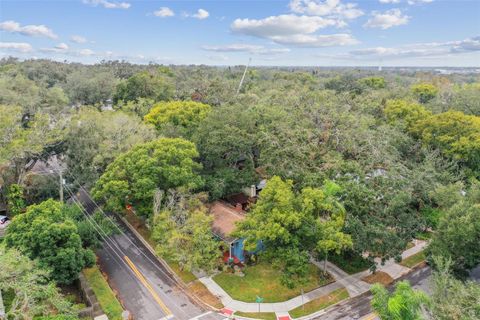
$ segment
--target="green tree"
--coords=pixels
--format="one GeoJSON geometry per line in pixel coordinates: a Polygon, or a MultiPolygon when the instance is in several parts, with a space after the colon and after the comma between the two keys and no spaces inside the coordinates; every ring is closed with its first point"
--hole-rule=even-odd
{"type": "Polygon", "coordinates": [[[386,87],[386,83],[384,78],[382,77],[377,77],[373,76],[375,77],[368,77],[360,79],[359,82],[364,85],[373,89],[382,89],[386,87]]]}
{"type": "Polygon", "coordinates": [[[129,151],[116,158],[107,168],[105,172],[96,183],[92,192],[95,198],[105,200],[108,209],[122,212],[126,204],[132,204],[139,214],[147,217],[151,216],[154,191],[158,189],[165,191],[169,189],[180,187],[193,190],[201,187],[203,182],[198,173],[202,166],[194,160],[199,156],[194,144],[183,139],[160,138],[160,139],[135,146],[129,151]]]}
{"type": "Polygon", "coordinates": [[[221,255],[219,248],[219,243],[214,238],[211,230],[213,218],[207,214],[208,211],[201,201],[198,195],[190,195],[183,192],[175,191],[169,191],[168,195],[159,213],[155,215],[153,232],[154,238],[157,243],[156,251],[162,256],[169,260],[177,262],[183,270],[192,271],[204,270],[211,273],[218,266],[218,262],[221,255]]]}
{"type": "Polygon", "coordinates": [[[67,76],[65,88],[71,102],[80,105],[98,105],[105,102],[107,100],[112,98],[116,85],[118,81],[112,73],[108,71],[100,71],[96,70],[80,69],[80,70],[73,72],[67,76]]]}
{"type": "Polygon", "coordinates": [[[171,78],[171,75],[158,70],[153,72],[147,71],[140,72],[132,76],[125,81],[121,82],[117,85],[115,94],[113,98],[114,103],[116,104],[120,101],[132,101],[141,98],[147,98],[152,99],[155,101],[168,101],[174,96],[174,89],[171,78]]]}
{"type": "Polygon", "coordinates": [[[432,99],[436,96],[438,92],[438,88],[432,84],[426,83],[418,83],[420,84],[412,85],[411,89],[413,93],[417,98],[420,103],[426,103],[432,99]]]}
{"type": "MultiPolygon", "coordinates": [[[[452,271],[460,276],[466,276],[467,271],[477,266],[480,262],[480,252],[477,245],[480,241],[480,204],[480,183],[476,182],[466,191],[466,195],[447,209],[444,215],[441,219],[437,229],[427,249],[427,253],[430,261],[434,263],[433,256],[437,256],[452,260],[452,271]]],[[[463,190],[456,190],[457,194],[463,190]]]]}
{"type": "Polygon", "coordinates": [[[189,101],[173,101],[171,102],[160,102],[154,105],[150,111],[145,117],[145,122],[154,125],[158,131],[165,132],[166,127],[169,125],[181,129],[180,133],[185,132],[187,137],[191,135],[191,134],[199,124],[208,114],[211,110],[210,106],[199,102],[189,101]]]}
{"type": "Polygon", "coordinates": [[[422,307],[427,307],[430,303],[429,297],[422,291],[412,289],[408,281],[402,281],[396,284],[395,292],[390,293],[380,284],[375,284],[370,288],[373,294],[373,298],[371,302],[372,307],[382,320],[416,320],[425,319],[422,315],[422,307]]]}
{"type": "MultiPolygon", "coordinates": [[[[254,250],[260,240],[265,244],[267,255],[281,261],[285,275],[284,279],[295,277],[301,280],[308,266],[308,254],[316,250],[322,252],[326,259],[328,253],[333,251],[338,253],[342,250],[352,245],[350,237],[342,232],[345,214],[345,210],[334,197],[339,190],[339,186],[332,182],[327,181],[322,189],[306,188],[298,195],[293,191],[293,184],[291,180],[283,181],[280,177],[274,176],[268,182],[266,186],[262,191],[257,202],[244,221],[239,224],[235,234],[243,239],[247,250],[254,250]],[[291,254],[297,254],[293,258],[291,254]]],[[[291,281],[283,281],[290,286],[294,286],[291,281]]]]}
{"type": "Polygon", "coordinates": [[[480,116],[480,82],[464,84],[463,85],[454,87],[454,93],[452,99],[452,107],[457,110],[465,113],[466,114],[480,116]]]}
{"type": "Polygon", "coordinates": [[[440,149],[441,151],[459,161],[467,164],[474,172],[480,170],[480,117],[471,115],[466,115],[461,112],[455,111],[449,111],[428,117],[416,123],[414,130],[421,138],[425,143],[440,149]]]}
{"type": "Polygon", "coordinates": [[[146,114],[148,113],[155,103],[154,99],[148,98],[137,98],[136,100],[126,101],[126,102],[122,100],[118,102],[115,106],[115,109],[118,109],[123,111],[126,113],[131,113],[135,114],[142,119],[143,119],[146,114]]]}
{"type": "Polygon", "coordinates": [[[418,122],[418,121],[423,120],[431,116],[431,112],[426,109],[423,106],[416,103],[411,103],[405,100],[398,99],[396,100],[388,100],[385,107],[384,112],[386,116],[389,123],[400,124],[409,131],[412,131],[414,127],[418,122]]]}
{"type": "Polygon", "coordinates": [[[45,156],[47,151],[56,152],[59,145],[62,140],[63,132],[59,122],[54,123],[49,115],[40,112],[32,116],[24,114],[21,108],[12,106],[0,105],[0,135],[2,138],[0,141],[0,165],[0,172],[6,182],[23,185],[26,174],[38,160],[45,156]]]}
{"type": "Polygon", "coordinates": [[[9,186],[7,194],[7,203],[9,212],[12,217],[21,213],[25,210],[26,205],[25,203],[25,199],[23,187],[17,184],[13,184],[9,186]]]}
{"type": "Polygon", "coordinates": [[[60,293],[54,282],[49,281],[50,274],[35,261],[31,260],[15,249],[6,249],[4,245],[0,245],[0,290],[3,292],[13,291],[14,295],[10,308],[6,310],[6,315],[8,319],[15,319],[30,320],[42,316],[46,316],[61,313],[68,317],[75,319],[73,309],[71,305],[60,293]]]}
{"type": "Polygon", "coordinates": [[[307,212],[307,214],[315,219],[316,245],[315,250],[322,254],[324,261],[324,271],[326,274],[326,265],[329,253],[333,252],[339,254],[343,251],[353,246],[351,236],[344,233],[343,230],[345,222],[346,212],[342,204],[338,201],[336,197],[341,191],[341,187],[331,181],[326,181],[322,189],[306,188],[302,190],[301,198],[303,210],[307,212]]]}
{"type": "Polygon", "coordinates": [[[217,199],[222,197],[239,191],[243,188],[256,183],[257,181],[255,170],[255,152],[258,141],[256,134],[255,121],[250,111],[241,108],[235,105],[216,108],[208,115],[198,128],[192,138],[196,145],[200,154],[199,158],[203,166],[202,174],[206,182],[205,187],[208,192],[211,199],[217,199]]]}
{"type": "Polygon", "coordinates": [[[450,272],[451,260],[440,258],[442,257],[434,257],[436,269],[433,273],[432,280],[432,305],[430,309],[434,319],[445,320],[480,319],[480,286],[477,282],[469,281],[463,282],[454,278],[450,272]]]}
{"type": "Polygon", "coordinates": [[[53,279],[60,283],[69,284],[78,277],[78,274],[84,267],[92,264],[92,251],[82,248],[82,242],[77,227],[72,219],[67,216],[62,203],[52,200],[48,200],[42,203],[28,207],[25,213],[15,217],[9,227],[5,239],[6,247],[15,247],[30,258],[39,260],[39,266],[52,270],[51,274],[53,279]]]}
{"type": "Polygon", "coordinates": [[[65,139],[65,147],[66,163],[71,174],[75,178],[76,182],[90,187],[106,169],[107,166],[119,155],[130,150],[135,145],[155,139],[155,134],[154,129],[146,125],[139,119],[135,116],[124,113],[119,111],[115,112],[101,112],[97,110],[89,108],[82,108],[72,119],[67,129],[67,133],[65,139]]]}

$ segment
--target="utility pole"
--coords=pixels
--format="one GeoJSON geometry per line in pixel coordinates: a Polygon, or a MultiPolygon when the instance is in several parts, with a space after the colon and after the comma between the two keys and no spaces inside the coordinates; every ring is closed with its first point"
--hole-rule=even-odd
{"type": "Polygon", "coordinates": [[[63,183],[64,185],[63,176],[61,170],[58,171],[59,177],[59,186],[60,202],[64,203],[64,198],[63,183]]]}
{"type": "Polygon", "coordinates": [[[251,63],[251,58],[249,58],[248,64],[247,64],[243,74],[236,93],[238,95],[241,89],[241,87],[243,83],[244,79],[246,75],[246,73],[250,63],[251,63]]]}

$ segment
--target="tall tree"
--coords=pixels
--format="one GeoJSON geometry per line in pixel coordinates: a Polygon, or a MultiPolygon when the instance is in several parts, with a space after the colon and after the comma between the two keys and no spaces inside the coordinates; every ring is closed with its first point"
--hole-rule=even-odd
{"type": "Polygon", "coordinates": [[[96,183],[92,192],[95,198],[105,200],[108,209],[121,212],[127,204],[132,204],[138,213],[146,217],[150,217],[152,213],[153,196],[156,189],[165,190],[181,187],[193,190],[199,188],[203,182],[198,173],[202,166],[194,160],[198,157],[198,153],[193,143],[179,138],[160,138],[160,139],[135,146],[129,151],[116,158],[107,168],[105,172],[96,183]]]}
{"type": "Polygon", "coordinates": [[[23,184],[27,172],[32,168],[36,161],[44,157],[50,152],[57,152],[63,136],[63,129],[60,123],[54,123],[49,115],[40,112],[32,116],[25,115],[21,108],[3,105],[0,105],[0,136],[2,136],[0,143],[0,162],[3,166],[0,167],[0,172],[3,176],[5,180],[11,183],[23,184]]]}
{"type": "Polygon", "coordinates": [[[211,110],[210,106],[199,102],[189,101],[174,101],[170,102],[160,102],[154,105],[150,111],[145,117],[145,122],[154,125],[159,132],[168,133],[169,130],[179,130],[178,134],[188,137],[193,133],[200,123],[208,114],[211,110]]]}
{"type": "Polygon", "coordinates": [[[201,195],[190,195],[177,190],[170,190],[163,201],[162,207],[159,213],[155,215],[154,220],[153,234],[157,244],[156,250],[160,255],[178,263],[183,270],[194,271],[203,270],[207,272],[212,272],[218,264],[221,253],[219,249],[219,243],[214,239],[211,229],[213,220],[212,217],[207,215],[208,210],[203,204],[201,200],[201,195]]]}
{"type": "Polygon", "coordinates": [[[331,251],[339,252],[352,244],[350,236],[342,232],[345,214],[343,207],[334,198],[339,189],[338,185],[332,182],[326,182],[323,189],[306,188],[298,195],[293,190],[293,182],[289,180],[285,181],[274,175],[260,194],[257,202],[245,220],[238,225],[237,236],[244,238],[247,250],[255,249],[259,240],[265,244],[266,254],[278,261],[283,261],[282,265],[284,272],[284,282],[290,286],[296,285],[287,279],[297,276],[301,281],[301,276],[305,274],[305,270],[308,266],[308,254],[319,249],[325,256],[331,251]]]}
{"type": "Polygon", "coordinates": [[[46,316],[60,313],[66,316],[71,316],[73,320],[74,311],[71,305],[60,293],[54,282],[49,281],[49,272],[44,269],[35,261],[31,260],[15,249],[7,249],[2,245],[0,245],[0,280],[0,289],[3,293],[13,291],[14,298],[8,310],[6,310],[6,315],[8,319],[18,319],[31,320],[40,316],[46,316]]]}
{"type": "Polygon", "coordinates": [[[432,284],[432,305],[430,309],[434,319],[445,320],[480,319],[480,285],[473,281],[469,281],[463,282],[454,278],[451,273],[451,260],[440,257],[434,257],[436,269],[433,273],[431,284],[432,284]]]}
{"type": "Polygon", "coordinates": [[[76,182],[84,185],[91,186],[106,169],[107,165],[111,163],[116,157],[123,153],[128,151],[135,145],[155,139],[155,131],[149,126],[144,124],[138,117],[118,111],[114,112],[107,111],[101,112],[92,108],[82,108],[72,119],[67,129],[67,133],[65,139],[66,157],[66,163],[71,174],[71,178],[75,177],[76,182]]]}
{"type": "Polygon", "coordinates": [[[157,101],[168,101],[174,96],[174,87],[172,81],[172,75],[169,70],[165,71],[164,69],[159,69],[154,71],[142,71],[130,77],[125,81],[121,82],[117,85],[113,100],[115,104],[123,100],[124,102],[131,101],[141,98],[148,98],[157,101]]]}
{"type": "Polygon", "coordinates": [[[68,284],[78,278],[78,273],[86,266],[90,266],[95,263],[95,257],[93,252],[88,249],[82,248],[82,243],[76,224],[67,216],[62,203],[52,200],[48,200],[37,205],[33,205],[27,208],[26,212],[15,217],[9,227],[4,240],[8,248],[15,247],[30,258],[39,260],[39,265],[43,268],[52,270],[51,276],[58,282],[64,284],[68,284]]]}
{"type": "Polygon", "coordinates": [[[432,84],[426,83],[420,83],[412,86],[412,91],[415,96],[416,96],[420,103],[426,103],[432,99],[436,96],[438,92],[438,88],[432,84]]]}
{"type": "MultiPolygon", "coordinates": [[[[460,196],[459,200],[451,205],[441,219],[437,229],[427,250],[431,262],[434,262],[432,256],[437,256],[452,260],[452,271],[460,276],[466,276],[467,271],[477,266],[480,262],[480,252],[478,249],[478,243],[480,243],[480,205],[480,183],[476,182],[467,190],[465,196],[460,196]]],[[[465,190],[454,190],[459,194],[465,190]]]]}

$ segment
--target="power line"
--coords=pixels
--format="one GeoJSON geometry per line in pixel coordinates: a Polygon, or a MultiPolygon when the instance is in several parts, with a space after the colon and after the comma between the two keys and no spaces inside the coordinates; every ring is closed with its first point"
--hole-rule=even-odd
{"type": "MultiPolygon", "coordinates": [[[[110,216],[106,214],[90,195],[86,189],[78,183],[78,179],[74,175],[70,173],[71,176],[77,181],[76,183],[88,198],[103,214],[124,236],[153,266],[165,276],[166,276],[168,280],[172,281],[172,285],[177,284],[180,290],[185,293],[189,297],[194,298],[198,302],[203,303],[197,297],[193,297],[184,290],[181,285],[179,281],[177,280],[171,275],[167,273],[163,270],[149,257],[144,253],[142,249],[135,244],[130,238],[117,224],[110,216]]],[[[116,243],[115,241],[110,239],[112,242],[118,249],[122,255],[127,256],[123,251],[116,243]]],[[[68,189],[69,194],[74,202],[76,201],[74,196],[70,188],[66,186],[65,189],[68,189]]],[[[165,297],[172,303],[172,298],[166,294],[165,297]]],[[[97,223],[97,225],[105,234],[108,239],[108,236],[104,230],[97,223]]],[[[181,309],[178,309],[186,315],[188,314],[185,311],[181,309]]],[[[110,244],[109,247],[114,250],[110,244]]],[[[88,216],[88,211],[84,209],[87,213],[88,216]]],[[[95,223],[97,222],[93,220],[95,223]]]]}

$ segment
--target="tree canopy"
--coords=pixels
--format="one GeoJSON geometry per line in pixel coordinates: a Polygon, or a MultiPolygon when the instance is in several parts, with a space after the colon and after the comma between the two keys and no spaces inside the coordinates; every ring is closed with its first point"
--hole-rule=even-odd
{"type": "Polygon", "coordinates": [[[173,128],[181,128],[180,135],[185,131],[187,137],[191,135],[187,132],[192,132],[197,128],[199,124],[208,114],[211,110],[211,106],[199,102],[189,101],[172,101],[170,102],[160,102],[154,105],[148,114],[144,116],[145,122],[153,125],[161,132],[168,132],[167,126],[173,126],[173,128]]]}
{"type": "Polygon", "coordinates": [[[131,150],[117,157],[107,168],[104,174],[100,177],[92,191],[95,198],[105,200],[108,209],[122,212],[127,204],[132,204],[139,214],[147,217],[151,216],[152,210],[153,196],[156,189],[165,190],[181,187],[191,190],[201,187],[203,182],[198,173],[202,166],[194,160],[199,156],[194,144],[181,138],[160,138],[160,139],[134,146],[131,150]]]}
{"type": "Polygon", "coordinates": [[[60,283],[69,284],[78,277],[78,273],[86,266],[91,266],[95,260],[92,261],[93,252],[82,247],[82,242],[76,225],[73,220],[69,218],[61,203],[50,199],[37,205],[33,205],[27,208],[26,212],[15,217],[9,227],[5,239],[6,247],[15,247],[31,259],[38,259],[40,267],[51,270],[51,277],[60,283]]]}

